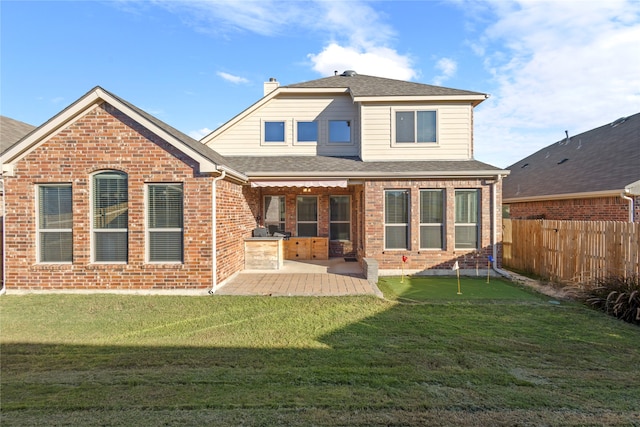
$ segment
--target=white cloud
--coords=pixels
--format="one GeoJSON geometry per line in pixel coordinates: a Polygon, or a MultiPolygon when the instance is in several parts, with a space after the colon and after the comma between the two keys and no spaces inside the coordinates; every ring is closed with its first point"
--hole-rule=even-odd
{"type": "Polygon", "coordinates": [[[197,130],[190,131],[188,134],[191,138],[198,140],[202,139],[205,136],[211,133],[213,131],[207,127],[197,130]]]}
{"type": "Polygon", "coordinates": [[[437,61],[435,67],[440,73],[440,74],[435,77],[433,81],[433,85],[442,85],[445,81],[454,76],[457,70],[457,62],[449,58],[442,58],[437,61]]]}
{"type": "Polygon", "coordinates": [[[637,53],[640,36],[640,2],[627,1],[591,2],[524,1],[507,3],[499,0],[493,4],[494,22],[486,28],[475,51],[485,53],[485,65],[492,75],[497,85],[491,99],[478,108],[476,115],[476,150],[487,154],[486,158],[481,159],[505,167],[545,146],[549,145],[563,138],[565,129],[574,135],[608,123],[620,117],[640,111],[640,57],[637,53]]]}
{"type": "Polygon", "coordinates": [[[216,72],[217,75],[225,80],[235,84],[239,84],[248,83],[249,81],[248,79],[238,76],[234,75],[224,72],[216,72]]]}

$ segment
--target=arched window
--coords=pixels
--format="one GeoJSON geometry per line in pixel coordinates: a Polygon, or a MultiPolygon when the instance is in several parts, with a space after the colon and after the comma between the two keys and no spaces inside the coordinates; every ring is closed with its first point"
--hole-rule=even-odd
{"type": "Polygon", "coordinates": [[[127,174],[117,171],[105,171],[93,175],[92,198],[92,235],[93,261],[101,263],[126,263],[128,259],[128,181],[127,174]]]}

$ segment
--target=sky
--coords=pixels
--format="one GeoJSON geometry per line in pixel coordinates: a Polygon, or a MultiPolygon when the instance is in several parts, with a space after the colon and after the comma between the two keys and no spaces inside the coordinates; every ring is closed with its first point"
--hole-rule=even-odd
{"type": "Polygon", "coordinates": [[[474,158],[502,169],[565,137],[565,130],[572,136],[640,112],[640,0],[565,0],[547,1],[497,0],[367,1],[363,0],[311,1],[150,0],[142,1],[0,1],[0,114],[37,126],[43,123],[98,85],[198,140],[263,97],[263,83],[274,77],[283,85],[323,78],[348,69],[364,74],[487,93],[490,97],[474,109],[474,158]]]}

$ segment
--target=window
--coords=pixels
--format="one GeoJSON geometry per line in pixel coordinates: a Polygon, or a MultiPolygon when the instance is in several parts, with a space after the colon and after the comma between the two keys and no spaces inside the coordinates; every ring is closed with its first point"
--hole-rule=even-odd
{"type": "Polygon", "coordinates": [[[62,184],[60,185],[42,185],[38,186],[37,200],[38,208],[38,262],[45,263],[72,263],[72,228],[73,224],[72,213],[72,184],[62,184]]]}
{"type": "Polygon", "coordinates": [[[444,205],[443,190],[420,190],[420,248],[427,249],[443,249],[443,219],[444,205]]]}
{"type": "Polygon", "coordinates": [[[350,196],[330,196],[330,240],[350,240],[350,196]]]}
{"type": "Polygon", "coordinates": [[[183,189],[182,184],[149,184],[147,188],[147,226],[148,258],[149,262],[183,262],[183,189]]]}
{"type": "Polygon", "coordinates": [[[395,120],[396,143],[433,143],[437,142],[437,138],[436,111],[396,111],[395,120]]]}
{"type": "Polygon", "coordinates": [[[285,142],[285,121],[264,121],[264,142],[270,143],[277,142],[285,142]]]}
{"type": "Polygon", "coordinates": [[[385,190],[385,249],[408,249],[409,223],[409,190],[385,190]]]}
{"type": "Polygon", "coordinates": [[[285,232],[285,196],[265,196],[264,201],[264,225],[272,236],[274,232],[285,232]]]}
{"type": "Polygon", "coordinates": [[[346,120],[329,120],[329,143],[351,143],[351,122],[346,120]]]}
{"type": "Polygon", "coordinates": [[[296,142],[317,142],[318,136],[318,126],[317,122],[313,121],[308,122],[298,121],[296,127],[296,142]]]}
{"type": "Polygon", "coordinates": [[[317,236],[317,197],[313,196],[297,196],[297,235],[301,237],[313,237],[317,236]]]}
{"type": "Polygon", "coordinates": [[[475,249],[478,247],[479,221],[478,198],[479,194],[478,190],[456,190],[455,195],[455,245],[456,249],[475,249]]]}
{"type": "Polygon", "coordinates": [[[93,243],[93,261],[98,262],[126,263],[128,258],[128,180],[126,174],[115,171],[109,171],[93,175],[93,209],[92,213],[93,243]]]}

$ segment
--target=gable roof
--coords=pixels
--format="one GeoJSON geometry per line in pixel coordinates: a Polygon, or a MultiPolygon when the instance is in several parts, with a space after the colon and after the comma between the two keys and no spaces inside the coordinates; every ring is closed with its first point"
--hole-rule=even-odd
{"type": "Polygon", "coordinates": [[[246,182],[246,177],[229,166],[230,162],[213,150],[126,101],[100,87],[96,86],[72,104],[45,123],[3,151],[0,156],[4,171],[11,172],[12,163],[17,162],[49,137],[91,108],[103,102],[108,103],[148,129],[191,158],[199,163],[201,172],[211,172],[224,170],[236,178],[246,182]]]}
{"type": "Polygon", "coordinates": [[[286,89],[346,89],[355,100],[361,101],[380,97],[387,98],[391,97],[398,98],[429,98],[452,99],[458,98],[477,101],[475,105],[487,98],[486,94],[475,92],[406,81],[392,79],[359,74],[348,71],[342,74],[305,82],[283,86],[286,89]]]}
{"type": "Polygon", "coordinates": [[[474,106],[488,98],[487,94],[424,84],[345,72],[339,75],[278,87],[200,140],[201,143],[206,144],[210,142],[225,131],[274,98],[282,94],[315,94],[340,93],[349,94],[355,102],[377,102],[420,101],[454,101],[469,102],[474,106]]]}
{"type": "Polygon", "coordinates": [[[11,146],[33,130],[35,129],[35,126],[4,116],[0,116],[0,154],[5,151],[11,146]]]}
{"type": "Polygon", "coordinates": [[[627,190],[633,194],[640,194],[640,117],[640,112],[633,115],[568,138],[563,139],[523,159],[509,167],[511,174],[503,183],[503,202],[509,202],[614,195],[618,195],[627,190]]]}

